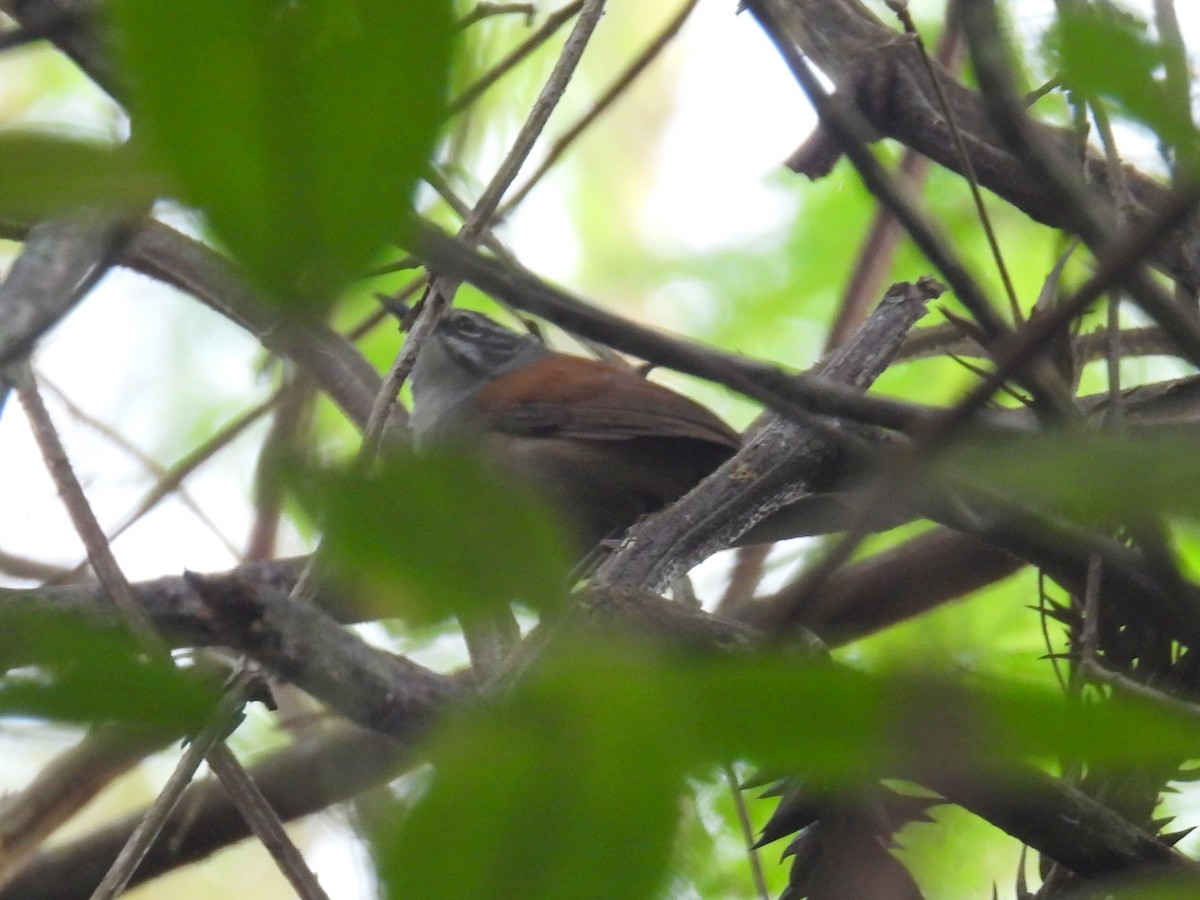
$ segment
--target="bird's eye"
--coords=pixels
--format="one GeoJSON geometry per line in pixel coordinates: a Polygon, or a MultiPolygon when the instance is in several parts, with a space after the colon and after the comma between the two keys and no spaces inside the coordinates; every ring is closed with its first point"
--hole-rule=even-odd
{"type": "Polygon", "coordinates": [[[482,326],[472,317],[468,315],[457,315],[453,323],[455,329],[461,336],[469,338],[478,337],[483,331],[482,326]]]}

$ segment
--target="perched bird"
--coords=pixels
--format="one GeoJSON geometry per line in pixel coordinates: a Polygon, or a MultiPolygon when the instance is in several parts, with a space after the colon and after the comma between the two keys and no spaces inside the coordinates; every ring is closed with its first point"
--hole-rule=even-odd
{"type": "Polygon", "coordinates": [[[480,313],[453,308],[444,315],[420,353],[411,376],[413,399],[411,425],[419,446],[442,440],[467,440],[483,444],[484,452],[541,486],[575,529],[584,550],[615,536],[639,519],[679,498],[736,452],[740,445],[740,436],[707,408],[667,388],[647,380],[631,367],[551,351],[535,336],[513,332],[480,313]]]}

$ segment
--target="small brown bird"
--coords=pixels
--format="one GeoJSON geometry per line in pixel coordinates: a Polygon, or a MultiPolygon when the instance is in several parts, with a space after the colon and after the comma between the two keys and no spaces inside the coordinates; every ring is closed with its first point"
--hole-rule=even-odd
{"type": "Polygon", "coordinates": [[[519,334],[476,312],[453,308],[445,314],[419,356],[412,374],[413,406],[411,424],[418,444],[451,439],[482,440],[489,456],[503,460],[544,488],[575,528],[585,549],[618,534],[638,519],[675,501],[740,448],[740,436],[705,407],[669,389],[647,380],[630,367],[550,351],[532,335],[519,334]]]}

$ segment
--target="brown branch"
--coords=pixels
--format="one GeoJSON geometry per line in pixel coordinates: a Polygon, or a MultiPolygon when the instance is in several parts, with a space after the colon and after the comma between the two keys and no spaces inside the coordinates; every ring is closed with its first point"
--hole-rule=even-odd
{"type": "Polygon", "coordinates": [[[34,225],[25,236],[22,250],[0,288],[0,370],[28,354],[36,341],[66,315],[106,272],[128,238],[130,230],[128,213],[91,212],[34,225]]]}
{"type": "Polygon", "coordinates": [[[559,29],[572,18],[578,14],[583,5],[583,0],[576,0],[550,14],[542,25],[523,42],[451,102],[448,107],[450,116],[468,107],[494,84],[548,40],[559,29]]]}
{"type": "MultiPolygon", "coordinates": [[[[944,118],[938,109],[935,93],[914,47],[874,15],[860,0],[788,0],[787,15],[800,26],[788,32],[802,50],[835,84],[839,92],[851,97],[877,134],[895,139],[955,172],[960,170],[944,118]]],[[[981,184],[1037,221],[1053,227],[1072,230],[1068,210],[1046,190],[1045,184],[1018,160],[994,128],[981,97],[942,68],[935,67],[981,184]]],[[[1190,285],[1200,285],[1200,257],[1193,249],[1200,244],[1200,222],[1195,217],[1164,240],[1151,257],[1155,266],[1190,285]]],[[[1131,228],[1144,227],[1167,203],[1171,192],[1155,179],[1127,166],[1124,172],[1133,204],[1128,223],[1131,228]]],[[[1111,203],[1116,201],[1103,155],[1089,146],[1082,163],[1089,194],[1111,203]]],[[[1059,147],[1068,159],[1073,155],[1077,139],[1071,130],[1031,124],[1040,142],[1059,147]]]]}
{"type": "Polygon", "coordinates": [[[783,588],[771,598],[743,607],[738,619],[758,627],[781,622],[810,629],[832,646],[850,642],[965,596],[1014,573],[1025,565],[1025,561],[975,538],[945,528],[938,528],[835,572],[816,595],[809,597],[792,586],[783,588]]]}
{"type": "Polygon", "coordinates": [[[266,560],[276,557],[276,538],[283,515],[284,489],[277,472],[279,462],[297,450],[298,437],[309,429],[311,424],[314,395],[312,382],[302,376],[288,381],[275,396],[278,398],[270,428],[260,450],[254,480],[254,516],[246,546],[245,559],[250,560],[266,560]]]}
{"type": "MultiPolygon", "coordinates": [[[[376,733],[341,724],[300,740],[248,769],[269,803],[285,822],[320,811],[395,778],[413,763],[410,745],[376,733]]],[[[86,900],[144,813],[140,810],[73,841],[41,850],[13,880],[0,887],[0,900],[86,900]]],[[[248,825],[230,803],[219,784],[210,779],[192,784],[163,828],[163,838],[152,847],[130,883],[136,885],[178,867],[196,861],[249,836],[248,825]]]]}
{"type": "Polygon", "coordinates": [[[354,722],[397,737],[411,737],[427,724],[435,712],[461,693],[455,682],[399,656],[375,648],[309,603],[290,599],[286,593],[256,585],[235,576],[220,577],[189,575],[185,579],[195,588],[222,643],[251,657],[274,674],[308,692],[354,722]]]}
{"type": "MultiPolygon", "coordinates": [[[[204,606],[182,577],[173,576],[132,584],[134,599],[150,618],[163,638],[173,647],[196,646],[219,646],[220,639],[204,606]]],[[[18,627],[23,613],[49,617],[59,616],[93,623],[98,627],[109,627],[121,623],[116,609],[108,602],[103,587],[94,583],[23,589],[0,588],[0,621],[9,632],[18,627]]],[[[238,576],[252,583],[285,591],[289,590],[306,562],[304,558],[250,563],[233,570],[238,576]]],[[[331,590],[318,594],[318,602],[345,621],[361,620],[353,614],[351,606],[331,590]]],[[[17,640],[6,646],[6,662],[14,666],[35,664],[37,660],[28,655],[27,642],[17,640]]]]}
{"type": "Polygon", "coordinates": [[[239,809],[250,825],[260,843],[264,846],[295,891],[299,900],[328,900],[328,896],[294,844],[284,830],[282,822],[263,793],[225,744],[217,742],[205,757],[208,765],[227,790],[236,791],[239,797],[239,809]]]}
{"type": "MultiPolygon", "coordinates": [[[[867,145],[871,135],[870,125],[861,112],[842,97],[831,97],[812,70],[801,48],[804,23],[794,16],[795,9],[783,0],[745,0],[744,4],[772,39],[785,63],[816,109],[823,123],[853,164],[867,189],[889,209],[903,225],[914,242],[946,280],[958,299],[969,312],[989,344],[998,343],[1013,333],[952,244],[940,229],[894,184],[867,145]]],[[[1047,419],[1063,419],[1070,414],[1069,392],[1055,371],[1043,360],[1034,359],[1017,376],[1033,395],[1035,409],[1047,419]]],[[[924,70],[928,61],[918,52],[918,63],[924,70]]]]}
{"type": "MultiPolygon", "coordinates": [[[[752,434],[743,448],[693,491],[662,512],[632,527],[621,547],[600,565],[595,576],[598,582],[659,590],[715,550],[728,546],[764,518],[811,491],[814,479],[836,454],[839,445],[828,440],[826,434],[810,430],[785,419],[777,419],[752,434]]],[[[863,391],[889,365],[907,330],[923,314],[925,303],[939,294],[942,287],[929,278],[916,285],[903,283],[893,286],[870,318],[845,345],[816,367],[821,377],[863,391]]],[[[774,540],[770,520],[760,530],[746,534],[746,540],[774,540]]]]}
{"type": "Polygon", "coordinates": [[[516,190],[497,212],[497,219],[503,220],[530,192],[576,140],[586,130],[613,104],[661,53],[675,36],[689,17],[699,0],[687,0],[666,25],[601,95],[587,112],[557,138],[547,152],[544,159],[520,188],[516,190]]]}
{"type": "MultiPolygon", "coordinates": [[[[320,322],[284,316],[247,287],[230,262],[214,250],[155,220],[145,220],[132,236],[120,263],[189,293],[253,335],[269,350],[292,361],[328,395],[358,428],[364,427],[381,384],[379,376],[353,345],[320,322]]],[[[404,428],[406,417],[402,409],[394,405],[389,413],[396,427],[404,428]]]]}
{"type": "MultiPolygon", "coordinates": [[[[924,774],[932,786],[1079,872],[1104,872],[1156,864],[1187,870],[1183,858],[1090,799],[1033,770],[1020,770],[1013,781],[993,788],[982,780],[924,774]],[[1030,795],[1012,788],[1013,783],[1036,788],[1030,795]]],[[[393,777],[409,761],[404,743],[396,744],[377,735],[337,732],[338,748],[328,750],[306,743],[282,752],[252,771],[266,797],[284,819],[311,812],[393,777]]],[[[628,629],[639,635],[660,635],[670,642],[700,647],[752,648],[758,639],[753,629],[663,600],[645,592],[606,592],[600,597],[583,596],[583,620],[577,624],[592,635],[598,627],[628,629]]],[[[15,880],[0,890],[0,900],[84,897],[130,831],[130,819],[76,842],[39,853],[15,880]]],[[[232,814],[223,795],[207,783],[192,786],[183,798],[187,816],[176,814],[167,821],[165,833],[169,838],[152,847],[138,879],[197,858],[246,835],[246,826],[232,814]]],[[[276,600],[267,595],[249,600],[251,640],[266,645],[277,643],[269,635],[276,600]]],[[[435,690],[411,708],[418,719],[439,713],[460,694],[435,690]]],[[[308,621],[324,633],[337,629],[328,622],[308,621]]],[[[243,610],[242,599],[233,599],[233,613],[243,610]]],[[[938,730],[933,739],[944,742],[946,735],[938,730]]],[[[344,684],[353,690],[353,677],[344,684]]],[[[231,611],[217,609],[222,617],[231,611]]]]}
{"type": "Polygon", "coordinates": [[[789,373],[771,365],[709,348],[646,328],[592,306],[524,270],[506,267],[484,256],[428,225],[420,226],[416,238],[420,251],[432,267],[453,273],[516,308],[548,320],[561,327],[648,362],[725,385],[785,415],[811,422],[811,413],[834,415],[886,428],[905,430],[930,419],[936,411],[914,403],[873,397],[826,378],[803,373],[789,373]]]}
{"type": "MultiPolygon", "coordinates": [[[[915,329],[909,334],[897,357],[897,363],[940,357],[962,357],[987,358],[987,352],[978,342],[963,334],[961,328],[948,324],[915,329]]],[[[1123,329],[1119,336],[1120,358],[1174,354],[1174,344],[1160,328],[1151,326],[1123,329]]],[[[1106,358],[1112,338],[1106,329],[1102,328],[1072,338],[1071,355],[1079,364],[1106,358]]]]}
{"type": "Polygon", "coordinates": [[[13,554],[0,550],[0,571],[16,578],[33,581],[44,582],[62,583],[72,580],[72,572],[65,567],[13,554]]]}
{"type": "Polygon", "coordinates": [[[119,724],[102,724],[92,728],[81,742],[56,757],[43,767],[31,782],[20,791],[3,797],[0,804],[0,887],[36,852],[45,839],[111,783],[145,758],[184,736],[176,731],[119,724]]]}
{"type": "MultiPolygon", "coordinates": [[[[1007,51],[993,4],[988,0],[964,5],[962,23],[990,120],[1030,174],[1041,184],[1043,191],[1059,205],[1066,220],[1064,227],[1080,236],[1099,259],[1120,253],[1128,229],[1120,227],[1126,210],[1134,205],[1131,186],[1129,203],[1122,203],[1124,192],[1118,194],[1115,186],[1109,186],[1116,196],[1111,198],[1089,191],[1067,162],[1060,145],[1054,144],[1026,116],[1021,99],[1016,94],[1006,56],[1007,51]]],[[[1175,340],[1181,354],[1193,362],[1200,363],[1200,322],[1193,309],[1188,309],[1171,297],[1139,266],[1125,272],[1121,282],[1136,303],[1175,340]]],[[[1151,223],[1165,220],[1172,205],[1186,204],[1190,213],[1194,208],[1194,199],[1200,192],[1200,185],[1190,184],[1175,194],[1167,193],[1151,223]]]]}
{"type": "Polygon", "coordinates": [[[527,26],[531,24],[537,10],[535,5],[531,3],[501,3],[479,2],[472,9],[457,22],[457,27],[461,30],[465,29],[478,22],[492,17],[516,14],[525,17],[527,26]]]}
{"type": "Polygon", "coordinates": [[[44,461],[69,517],[88,553],[88,557],[108,599],[118,610],[124,623],[149,658],[171,663],[169,649],[159,636],[152,622],[135,600],[130,585],[119,565],[73,470],[29,369],[25,367],[18,389],[18,394],[44,461]]]}
{"type": "Polygon", "coordinates": [[[1102,877],[1159,868],[1180,873],[1192,892],[1200,882],[1200,870],[1196,863],[1142,829],[1136,827],[1082,791],[1029,765],[985,778],[970,775],[960,777],[951,772],[925,773],[924,784],[1083,877],[1102,877]]]}

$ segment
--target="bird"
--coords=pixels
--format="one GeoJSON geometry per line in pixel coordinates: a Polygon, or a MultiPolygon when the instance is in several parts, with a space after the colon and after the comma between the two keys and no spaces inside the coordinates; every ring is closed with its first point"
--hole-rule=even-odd
{"type": "Polygon", "coordinates": [[[518,333],[477,312],[453,307],[444,314],[419,352],[410,379],[412,398],[410,425],[417,447],[453,442],[468,443],[521,478],[538,485],[575,534],[581,552],[588,552],[607,539],[615,538],[636,521],[678,499],[739,450],[740,435],[704,405],[648,379],[631,365],[555,352],[534,335],[518,333]]]}

